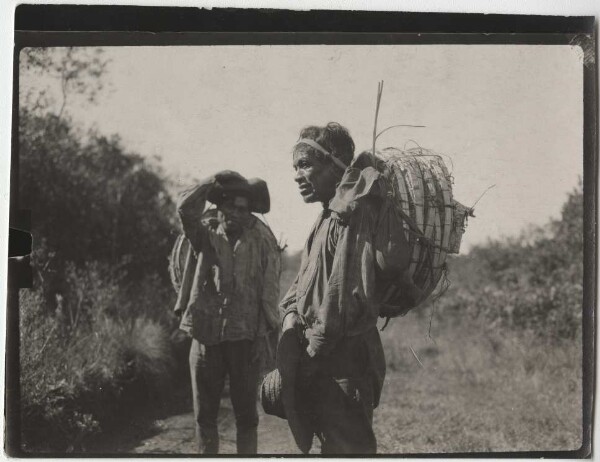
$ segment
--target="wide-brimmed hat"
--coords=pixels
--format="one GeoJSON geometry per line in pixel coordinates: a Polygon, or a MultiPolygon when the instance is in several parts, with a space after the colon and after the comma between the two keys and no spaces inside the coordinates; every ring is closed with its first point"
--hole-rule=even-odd
{"type": "Polygon", "coordinates": [[[251,212],[264,214],[269,212],[270,208],[270,197],[266,181],[259,178],[254,178],[246,179],[236,174],[231,176],[221,175],[225,177],[217,181],[207,195],[207,199],[218,206],[227,198],[232,196],[241,195],[247,197],[249,201],[249,208],[251,212]]]}

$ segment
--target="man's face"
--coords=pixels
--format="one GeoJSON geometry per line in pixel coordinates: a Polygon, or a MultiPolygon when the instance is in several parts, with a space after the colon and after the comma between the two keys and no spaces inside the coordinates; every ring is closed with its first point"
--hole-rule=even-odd
{"type": "Polygon", "coordinates": [[[293,165],[296,173],[294,179],[298,184],[300,193],[305,203],[322,202],[327,202],[334,197],[335,193],[337,178],[332,164],[323,162],[313,154],[300,151],[296,151],[293,156],[293,165]]]}
{"type": "Polygon", "coordinates": [[[218,218],[226,232],[239,232],[249,219],[250,215],[248,199],[246,197],[236,196],[231,198],[225,199],[218,209],[218,218]]]}

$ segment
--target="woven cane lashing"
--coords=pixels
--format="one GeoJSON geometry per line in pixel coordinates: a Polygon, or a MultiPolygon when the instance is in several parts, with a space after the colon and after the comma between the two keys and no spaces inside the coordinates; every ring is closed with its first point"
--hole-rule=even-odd
{"type": "Polygon", "coordinates": [[[397,276],[396,280],[383,282],[382,315],[392,317],[405,314],[409,310],[423,303],[434,292],[446,270],[446,260],[448,253],[458,253],[468,210],[452,198],[452,179],[441,156],[422,148],[403,150],[395,148],[387,148],[376,152],[377,168],[383,175],[395,212],[395,219],[399,217],[403,224],[395,229],[403,229],[410,248],[410,261],[400,263],[396,266],[408,268],[403,274],[397,276]]]}

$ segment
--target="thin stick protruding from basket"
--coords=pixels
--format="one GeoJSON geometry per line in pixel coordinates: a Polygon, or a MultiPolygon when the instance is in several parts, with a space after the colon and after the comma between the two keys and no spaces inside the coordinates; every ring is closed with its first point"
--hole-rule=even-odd
{"type": "Polygon", "coordinates": [[[375,152],[376,147],[377,131],[377,124],[378,116],[380,105],[381,98],[383,89],[383,85],[384,81],[383,80],[378,83],[378,87],[376,105],[375,117],[373,133],[373,143],[372,154],[375,155],[376,151],[375,152]]]}

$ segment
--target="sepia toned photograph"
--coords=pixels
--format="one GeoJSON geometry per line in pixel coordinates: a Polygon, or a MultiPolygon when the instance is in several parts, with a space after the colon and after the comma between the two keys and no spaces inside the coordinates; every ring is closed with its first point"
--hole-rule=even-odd
{"type": "Polygon", "coordinates": [[[31,211],[32,285],[18,293],[19,452],[26,455],[389,455],[465,455],[579,451],[584,444],[584,156],[584,73],[596,42],[535,43],[414,43],[40,46],[25,46],[18,52],[18,208],[31,211]]]}

